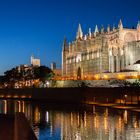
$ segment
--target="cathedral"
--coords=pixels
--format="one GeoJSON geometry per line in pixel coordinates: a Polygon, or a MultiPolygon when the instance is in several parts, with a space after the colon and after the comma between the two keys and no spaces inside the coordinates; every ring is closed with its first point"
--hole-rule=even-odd
{"type": "Polygon", "coordinates": [[[114,25],[112,30],[109,24],[106,30],[105,30],[104,26],[102,26],[100,31],[98,27],[97,24],[93,33],[90,28],[88,32],[86,35],[83,35],[82,29],[80,24],[79,23],[78,29],[75,40],[68,44],[66,38],[64,39],[62,51],[62,76],[65,77],[72,77],[78,79],[82,79],[85,77],[91,77],[97,74],[110,73],[110,74],[114,73],[118,73],[132,71],[140,71],[140,67],[137,69],[134,68],[134,66],[140,59],[140,22],[138,22],[136,30],[135,28],[127,28],[123,27],[123,24],[121,20],[120,20],[117,28],[114,25]]]}

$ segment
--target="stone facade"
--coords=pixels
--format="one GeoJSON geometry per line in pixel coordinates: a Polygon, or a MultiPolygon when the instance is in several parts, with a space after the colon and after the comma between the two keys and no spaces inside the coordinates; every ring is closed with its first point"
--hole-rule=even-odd
{"type": "Polygon", "coordinates": [[[114,27],[111,31],[110,26],[109,24],[106,32],[103,26],[102,27],[100,32],[96,24],[95,30],[92,34],[91,29],[89,29],[88,34],[84,36],[83,35],[82,29],[80,23],[79,25],[75,40],[68,45],[65,37],[64,41],[62,53],[62,76],[65,77],[75,77],[78,79],[88,76],[89,77],[95,74],[108,73],[113,73],[118,72],[125,71],[129,65],[133,65],[136,61],[140,60],[140,23],[139,21],[136,29],[132,29],[124,28],[121,19],[118,25],[118,28],[114,27]]]}
{"type": "Polygon", "coordinates": [[[40,65],[40,59],[36,58],[33,57],[35,56],[31,56],[31,65],[33,66],[40,67],[41,63],[40,65]]]}

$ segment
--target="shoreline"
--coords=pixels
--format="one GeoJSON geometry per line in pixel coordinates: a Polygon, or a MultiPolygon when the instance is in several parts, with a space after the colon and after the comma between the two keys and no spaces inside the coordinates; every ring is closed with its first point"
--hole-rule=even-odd
{"type": "Polygon", "coordinates": [[[0,89],[0,99],[3,100],[20,100],[27,100],[40,103],[44,103],[60,105],[68,104],[71,105],[76,105],[80,104],[87,105],[92,105],[104,107],[107,107],[115,109],[120,109],[133,111],[140,112],[140,88],[136,87],[87,87],[79,87],[75,88],[39,88],[11,89],[0,89]],[[127,93],[127,97],[125,97],[126,95],[127,93]]]}
{"type": "Polygon", "coordinates": [[[108,98],[109,101],[107,102],[114,102],[115,99],[119,99],[126,95],[127,93],[127,96],[140,96],[140,87],[101,87],[78,87],[74,88],[32,88],[14,89],[0,89],[0,99],[23,99],[42,100],[50,100],[71,101],[80,101],[86,100],[90,101],[92,97],[99,98],[108,98]],[[111,98],[112,100],[110,101],[109,99],[111,98]]]}

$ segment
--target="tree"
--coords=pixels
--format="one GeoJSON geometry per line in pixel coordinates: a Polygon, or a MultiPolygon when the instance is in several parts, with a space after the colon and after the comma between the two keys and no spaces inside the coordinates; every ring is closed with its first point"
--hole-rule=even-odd
{"type": "Polygon", "coordinates": [[[34,70],[34,78],[36,79],[40,79],[40,81],[43,81],[48,80],[53,77],[54,77],[54,74],[51,69],[45,66],[41,66],[39,67],[35,67],[34,70]]]}
{"type": "Polygon", "coordinates": [[[26,67],[23,66],[24,67],[21,67],[19,71],[18,67],[16,68],[12,68],[12,69],[5,72],[3,77],[2,77],[0,82],[4,85],[4,84],[8,85],[9,88],[12,88],[16,85],[14,84],[20,81],[24,84],[26,80],[38,80],[39,78],[39,81],[45,82],[45,81],[50,79],[54,77],[54,72],[53,74],[52,70],[45,66],[35,67],[30,67],[32,66],[26,67]]]}

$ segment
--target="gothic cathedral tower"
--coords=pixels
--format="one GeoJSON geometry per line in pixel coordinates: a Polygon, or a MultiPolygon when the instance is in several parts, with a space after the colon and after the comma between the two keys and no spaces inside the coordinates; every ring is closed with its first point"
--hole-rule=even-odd
{"type": "Polygon", "coordinates": [[[62,48],[63,48],[62,53],[62,77],[65,77],[66,75],[66,67],[67,69],[66,64],[66,60],[69,50],[68,44],[65,36],[64,40],[62,48]]]}

